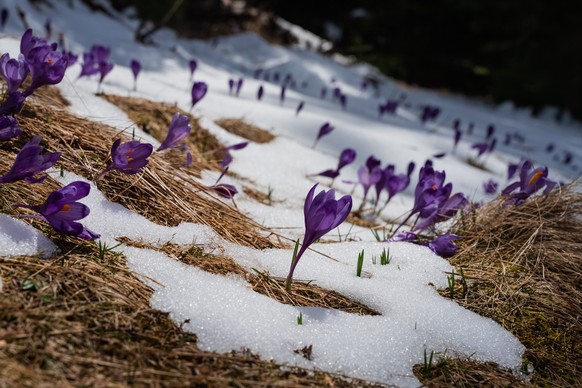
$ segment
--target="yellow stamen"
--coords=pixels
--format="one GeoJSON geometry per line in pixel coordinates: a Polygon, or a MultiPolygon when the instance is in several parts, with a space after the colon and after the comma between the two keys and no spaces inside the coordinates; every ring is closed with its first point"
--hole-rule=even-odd
{"type": "Polygon", "coordinates": [[[128,159],[129,163],[130,162],[134,160],[134,158],[130,157],[128,159]]]}
{"type": "Polygon", "coordinates": [[[532,185],[533,184],[543,175],[544,171],[537,171],[532,177],[529,181],[528,185],[532,185]]]}
{"type": "Polygon", "coordinates": [[[64,211],[69,211],[71,207],[70,204],[65,204],[61,210],[64,211]]]}

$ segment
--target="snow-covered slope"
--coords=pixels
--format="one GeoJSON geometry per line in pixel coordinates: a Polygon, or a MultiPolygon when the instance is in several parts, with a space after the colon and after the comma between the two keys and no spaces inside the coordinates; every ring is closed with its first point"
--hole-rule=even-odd
{"type": "MultiPolygon", "coordinates": [[[[55,7],[33,6],[26,1],[7,0],[2,3],[12,12],[4,34],[0,35],[0,51],[17,55],[23,27],[15,16],[15,5],[25,10],[30,26],[41,36],[46,18],[51,18],[54,32],[64,34],[68,49],[80,54],[96,43],[111,47],[115,67],[101,86],[105,93],[137,96],[176,104],[186,111],[191,107],[188,60],[195,58],[199,63],[193,79],[207,82],[210,93],[193,109],[202,124],[227,145],[244,140],[213,123],[223,117],[238,117],[271,131],[277,138],[270,144],[253,144],[236,153],[230,170],[255,182],[257,191],[273,190],[274,206],[261,205],[243,195],[236,199],[238,207],[264,226],[282,229],[293,240],[303,234],[303,201],[308,190],[318,181],[322,189],[330,180],[312,174],[335,167],[341,150],[350,146],[358,152],[356,162],[345,168],[333,186],[341,193],[351,193],[354,185],[343,181],[357,180],[357,170],[371,154],[403,173],[411,160],[419,165],[432,156],[446,151],[444,158],[434,160],[435,168],[446,171],[455,188],[475,200],[488,200],[481,184],[491,178],[505,185],[507,164],[526,157],[549,166],[553,179],[564,180],[579,175],[582,128],[533,119],[506,107],[499,110],[474,101],[420,89],[402,87],[382,76],[378,91],[360,88],[365,66],[351,68],[309,50],[271,46],[252,33],[223,37],[211,42],[182,40],[166,29],[153,36],[157,46],[140,46],[133,41],[133,30],[139,22],[120,14],[117,20],[92,12],[77,1],[53,1],[55,7]],[[484,139],[486,126],[495,124],[498,148],[481,159],[484,170],[468,165],[467,158],[476,156],[471,144],[484,139]],[[406,93],[407,103],[392,116],[378,117],[378,104],[406,93]],[[420,104],[440,105],[443,112],[437,121],[423,126],[417,118],[420,104]],[[451,124],[458,117],[465,132],[470,121],[476,126],[472,135],[465,134],[454,154],[451,124]],[[135,57],[144,66],[134,93],[129,61],[135,57]],[[321,124],[331,122],[336,129],[311,148],[321,124]],[[284,103],[279,102],[281,83],[288,73],[295,79],[295,88],[288,87],[284,103]],[[347,110],[330,99],[333,87],[339,87],[347,97],[347,110]],[[245,79],[240,96],[229,95],[228,79],[245,79]],[[524,144],[502,145],[506,133],[525,136],[524,144]],[[575,155],[572,163],[566,166],[560,161],[566,151],[575,155]],[[256,91],[263,84],[266,97],[257,102],[256,91]],[[306,104],[299,116],[295,110],[301,100],[306,104]],[[544,151],[550,141],[556,146],[552,153],[544,151]],[[325,99],[319,98],[323,87],[328,91],[325,99]]],[[[297,279],[312,279],[323,287],[334,289],[381,312],[382,316],[368,317],[327,310],[284,305],[249,290],[244,280],[209,274],[149,250],[120,246],[134,270],[156,280],[152,306],[171,313],[176,322],[190,321],[182,327],[196,333],[200,348],[225,352],[245,348],[267,359],[404,386],[417,386],[411,367],[422,362],[424,351],[456,353],[518,369],[523,348],[519,341],[491,320],[479,316],[438,295],[434,287],[446,287],[450,265],[427,248],[405,243],[377,243],[368,229],[343,224],[339,232],[357,241],[315,245],[315,249],[338,260],[308,251],[297,268],[297,279]],[[387,267],[365,262],[370,278],[355,277],[356,255],[363,249],[376,257],[388,245],[394,260],[387,267]],[[313,344],[313,360],[307,360],[293,351],[313,344]],[[303,325],[297,325],[298,313],[303,313],[303,325]]],[[[249,269],[256,268],[281,278],[287,275],[291,250],[258,251],[229,244],[205,226],[186,224],[173,228],[159,226],[107,201],[94,185],[86,202],[92,212],[83,224],[102,235],[102,240],[112,245],[118,235],[156,243],[168,241],[184,245],[195,243],[217,247],[249,269]]],[[[77,79],[81,66],[73,66],[60,86],[75,113],[128,131],[134,125],[123,112],[96,95],[96,79],[77,79]]],[[[51,243],[33,229],[5,215],[0,215],[0,256],[51,252],[51,243]],[[26,249],[13,249],[26,240],[26,249]]],[[[383,213],[384,218],[400,217],[412,207],[414,179],[410,188],[393,200],[383,213]]],[[[54,177],[65,183],[83,179],[68,173],[54,177]]],[[[218,175],[207,171],[201,180],[212,184],[218,175]]],[[[354,192],[354,207],[361,203],[362,194],[360,186],[354,192]]],[[[136,134],[152,144],[157,142],[138,130],[136,134]]],[[[227,183],[240,184],[234,177],[227,183]]]]}

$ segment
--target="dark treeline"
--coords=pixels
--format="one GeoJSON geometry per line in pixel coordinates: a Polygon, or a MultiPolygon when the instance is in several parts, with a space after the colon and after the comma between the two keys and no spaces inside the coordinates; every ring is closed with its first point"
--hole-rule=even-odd
{"type": "MultiPolygon", "coordinates": [[[[519,105],[534,107],[535,111],[547,105],[553,105],[570,112],[582,119],[582,51],[579,47],[582,41],[582,2],[567,0],[546,1],[542,0],[356,0],[347,1],[327,0],[254,0],[246,2],[273,12],[322,36],[326,36],[328,22],[335,24],[342,32],[334,41],[336,49],[347,54],[354,54],[358,59],[374,64],[387,74],[397,79],[427,87],[442,88],[475,96],[485,97],[496,102],[512,100],[519,105]]],[[[222,2],[218,0],[183,1],[180,12],[171,19],[179,28],[195,28],[197,21],[210,20],[207,12],[213,12],[216,21],[220,19],[222,2]]],[[[114,0],[119,3],[133,3],[139,7],[143,15],[155,20],[160,20],[173,2],[114,0]]]]}

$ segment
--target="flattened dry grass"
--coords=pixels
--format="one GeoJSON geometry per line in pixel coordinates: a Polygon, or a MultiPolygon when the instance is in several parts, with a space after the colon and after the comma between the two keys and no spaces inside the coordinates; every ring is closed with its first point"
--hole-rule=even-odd
{"type": "Polygon", "coordinates": [[[44,387],[61,386],[208,386],[212,387],[233,386],[247,387],[286,386],[371,386],[361,381],[348,381],[338,376],[291,367],[282,367],[274,363],[261,360],[248,352],[221,354],[202,351],[196,346],[196,336],[185,332],[169,318],[168,314],[153,309],[148,305],[152,290],[127,269],[124,257],[109,252],[101,259],[94,244],[81,241],[55,241],[65,253],[53,259],[43,260],[33,257],[0,258],[0,276],[3,281],[3,290],[0,294],[0,386],[44,387]]]}
{"type": "Polygon", "coordinates": [[[431,388],[446,387],[469,387],[483,386],[497,388],[513,387],[518,388],[531,386],[529,384],[520,380],[513,375],[510,371],[502,370],[495,364],[490,362],[485,363],[469,360],[465,360],[443,357],[433,366],[415,365],[414,370],[415,374],[420,378],[424,386],[431,388]]]}
{"type": "Polygon", "coordinates": [[[275,137],[273,134],[258,127],[254,125],[248,123],[241,119],[233,118],[225,118],[216,121],[216,125],[217,124],[229,132],[235,134],[239,136],[257,143],[267,143],[272,141],[275,137]]]}
{"type": "MultiPolygon", "coordinates": [[[[168,132],[168,128],[173,116],[177,113],[188,116],[192,127],[190,135],[185,141],[185,144],[189,146],[191,150],[193,158],[192,168],[198,171],[205,169],[221,170],[218,163],[225,154],[218,152],[214,153],[213,151],[225,147],[213,135],[200,125],[197,119],[189,113],[182,110],[175,105],[160,102],[156,102],[141,98],[102,94],[101,96],[125,112],[130,119],[135,122],[137,126],[160,142],[164,140],[168,132]]],[[[174,158],[177,165],[179,165],[185,161],[185,156],[183,152],[176,152],[174,158]]]]}
{"type": "MultiPolygon", "coordinates": [[[[460,284],[455,287],[454,298],[460,305],[495,320],[519,338],[526,348],[524,366],[533,365],[532,383],[537,386],[582,386],[582,380],[582,302],[582,193],[572,185],[555,190],[546,196],[535,196],[519,206],[504,206],[503,199],[498,199],[458,221],[451,231],[464,237],[459,242],[459,252],[450,262],[458,268],[462,267],[466,278],[466,292],[460,284]]],[[[449,290],[443,290],[442,295],[449,296],[449,290]]]]}
{"type": "Polygon", "coordinates": [[[295,306],[318,307],[340,310],[346,312],[361,315],[380,315],[378,312],[362,304],[352,300],[335,291],[322,288],[310,282],[304,282],[294,281],[291,292],[285,290],[284,280],[272,277],[265,273],[257,271],[253,273],[248,272],[231,258],[217,254],[205,252],[202,247],[194,245],[187,248],[183,248],[171,243],[167,243],[158,248],[150,244],[132,241],[127,238],[123,237],[118,240],[127,244],[134,246],[162,251],[169,256],[186,264],[196,266],[208,272],[223,275],[240,275],[248,281],[252,290],[267,296],[282,303],[295,306]]]}
{"type": "MultiPolygon", "coordinates": [[[[188,168],[180,168],[167,158],[165,153],[154,153],[150,158],[150,162],[141,174],[128,175],[115,171],[109,173],[97,183],[99,188],[109,200],[117,202],[159,224],[174,226],[182,222],[191,222],[208,225],[227,240],[261,249],[277,245],[266,236],[269,232],[237,210],[228,206],[195,180],[196,171],[188,168]]],[[[62,165],[66,170],[71,171],[88,179],[92,179],[106,167],[111,145],[116,138],[123,135],[112,127],[96,122],[77,117],[64,109],[58,108],[45,102],[49,98],[45,95],[31,96],[27,101],[23,110],[18,116],[20,126],[28,136],[41,135],[44,140],[42,144],[51,152],[60,151],[62,155],[57,165],[62,165]]],[[[14,157],[26,140],[22,138],[5,144],[5,151],[12,155],[7,163],[11,164],[14,157]]],[[[56,88],[49,88],[48,94],[60,95],[56,88]]]]}

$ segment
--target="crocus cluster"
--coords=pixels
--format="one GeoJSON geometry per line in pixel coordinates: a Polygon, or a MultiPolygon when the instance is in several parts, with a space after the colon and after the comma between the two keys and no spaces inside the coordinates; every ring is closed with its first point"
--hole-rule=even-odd
{"type": "Polygon", "coordinates": [[[337,168],[335,169],[329,169],[317,174],[317,175],[327,177],[334,179],[340,175],[340,170],[344,167],[350,164],[355,160],[356,156],[356,151],[350,148],[346,148],[341,152],[337,168]]]}
{"type": "Polygon", "coordinates": [[[39,214],[39,216],[30,216],[28,217],[41,219],[47,222],[57,231],[67,235],[72,235],[87,240],[95,240],[101,236],[86,228],[77,221],[85,217],[90,213],[90,209],[85,205],[77,201],[87,196],[90,191],[90,185],[85,182],[78,181],[71,183],[64,187],[49,194],[45,202],[38,205],[31,205],[19,204],[14,207],[27,208],[39,214]]]}
{"type": "Polygon", "coordinates": [[[396,111],[398,107],[399,103],[397,100],[387,100],[385,104],[379,104],[378,109],[379,117],[381,117],[385,114],[389,114],[393,115],[396,114],[396,111]]]}
{"type": "Polygon", "coordinates": [[[0,57],[0,74],[7,83],[5,97],[0,106],[0,114],[14,114],[20,110],[26,98],[41,86],[58,84],[63,78],[68,65],[68,56],[57,50],[57,43],[49,44],[45,39],[33,36],[32,30],[28,29],[21,38],[20,51],[18,58],[12,58],[6,53],[0,57]],[[31,79],[30,83],[24,91],[19,90],[30,73],[31,79]]]}
{"type": "Polygon", "coordinates": [[[382,172],[382,178],[375,184],[376,194],[375,208],[378,204],[382,191],[387,191],[387,198],[382,208],[378,210],[378,214],[384,209],[395,195],[405,190],[410,185],[410,177],[415,167],[414,162],[410,162],[408,166],[406,174],[395,174],[395,166],[391,164],[386,167],[382,172]]]}
{"type": "Polygon", "coordinates": [[[411,231],[421,231],[436,223],[444,221],[455,215],[457,211],[464,208],[468,202],[462,192],[451,195],[452,189],[452,183],[445,184],[446,175],[444,171],[435,171],[431,162],[427,161],[424,166],[420,169],[418,182],[415,191],[415,201],[412,210],[405,220],[397,227],[395,234],[415,213],[417,217],[411,231]],[[418,223],[419,219],[422,222],[418,223]]]}
{"type": "Polygon", "coordinates": [[[519,181],[513,183],[509,185],[502,191],[502,195],[507,196],[509,202],[513,202],[516,206],[522,203],[529,197],[545,187],[543,194],[547,194],[549,192],[556,186],[556,182],[547,178],[548,174],[548,167],[539,167],[532,170],[533,166],[532,162],[525,160],[521,166],[519,176],[519,181]]]}
{"type": "Polygon", "coordinates": [[[100,74],[99,82],[100,86],[107,74],[113,69],[114,65],[109,61],[110,49],[107,47],[100,45],[93,45],[90,51],[83,53],[83,62],[81,71],[79,78],[84,76],[88,77],[96,74],[100,74]]]}
{"type": "Polygon", "coordinates": [[[420,120],[422,124],[426,124],[427,122],[432,120],[433,122],[439,116],[441,112],[441,108],[436,106],[432,106],[427,104],[423,106],[420,115],[420,120]]]}
{"type": "Polygon", "coordinates": [[[359,208],[358,211],[362,211],[367,199],[367,196],[370,188],[378,183],[382,179],[383,173],[382,169],[380,167],[381,162],[373,156],[370,156],[367,160],[365,165],[360,167],[357,172],[358,174],[358,182],[362,187],[364,192],[364,196],[359,208]]]}
{"type": "Polygon", "coordinates": [[[314,197],[317,184],[310,189],[307,195],[304,206],[304,212],[305,232],[302,244],[292,261],[289,273],[285,282],[286,289],[290,291],[294,271],[300,259],[309,246],[342,223],[346,219],[350,212],[352,207],[352,196],[346,195],[337,200],[335,198],[335,191],[332,189],[328,191],[323,190],[314,197]]]}

